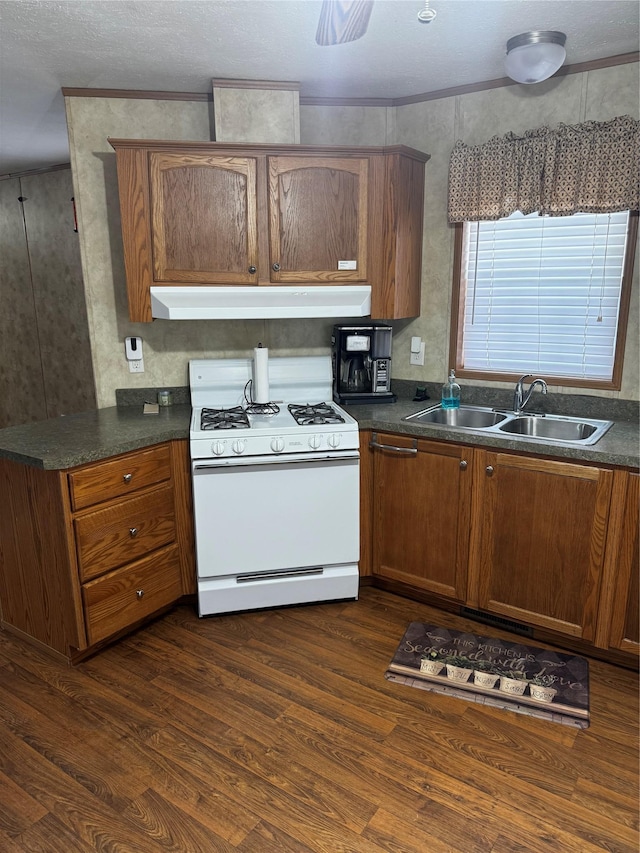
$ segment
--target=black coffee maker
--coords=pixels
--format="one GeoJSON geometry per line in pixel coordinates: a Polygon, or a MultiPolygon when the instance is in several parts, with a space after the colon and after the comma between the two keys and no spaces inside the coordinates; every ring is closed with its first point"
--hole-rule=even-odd
{"type": "Polygon", "coordinates": [[[333,326],[332,341],[333,397],[336,402],[343,404],[355,403],[394,402],[396,398],[391,391],[391,361],[392,327],[381,321],[370,321],[333,326]]]}

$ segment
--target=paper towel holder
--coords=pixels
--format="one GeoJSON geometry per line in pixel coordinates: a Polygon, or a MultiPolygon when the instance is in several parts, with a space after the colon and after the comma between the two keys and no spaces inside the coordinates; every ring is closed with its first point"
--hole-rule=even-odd
{"type": "Polygon", "coordinates": [[[254,348],[253,367],[251,386],[250,401],[245,410],[250,414],[274,415],[280,411],[279,406],[270,401],[269,380],[269,350],[261,342],[254,348]]]}

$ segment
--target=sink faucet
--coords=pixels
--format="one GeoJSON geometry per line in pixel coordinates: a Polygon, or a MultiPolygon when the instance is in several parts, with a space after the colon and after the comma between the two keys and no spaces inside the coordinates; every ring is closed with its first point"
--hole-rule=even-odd
{"type": "Polygon", "coordinates": [[[529,401],[535,387],[538,386],[543,394],[547,394],[547,384],[542,378],[534,378],[525,394],[524,389],[524,381],[533,375],[531,374],[524,374],[518,381],[515,387],[513,407],[514,412],[521,413],[529,401]]]}

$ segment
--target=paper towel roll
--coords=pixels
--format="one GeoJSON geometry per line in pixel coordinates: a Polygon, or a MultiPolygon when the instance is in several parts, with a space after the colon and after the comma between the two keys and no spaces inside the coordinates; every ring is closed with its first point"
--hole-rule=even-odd
{"type": "Polygon", "coordinates": [[[252,397],[254,402],[262,404],[270,402],[268,362],[268,348],[260,346],[254,349],[253,372],[253,392],[252,397]]]}

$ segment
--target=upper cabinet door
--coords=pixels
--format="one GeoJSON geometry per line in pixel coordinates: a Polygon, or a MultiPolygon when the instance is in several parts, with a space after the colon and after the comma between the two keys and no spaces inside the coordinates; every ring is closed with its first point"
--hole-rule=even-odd
{"type": "Polygon", "coordinates": [[[269,219],[271,283],[299,282],[314,283],[350,283],[367,281],[368,192],[369,162],[367,157],[357,158],[317,156],[299,157],[287,156],[268,156],[269,219]]]}
{"type": "Polygon", "coordinates": [[[227,156],[212,154],[151,152],[149,159],[152,220],[153,280],[159,283],[229,284],[257,284],[258,255],[256,181],[256,158],[227,156]]]}

